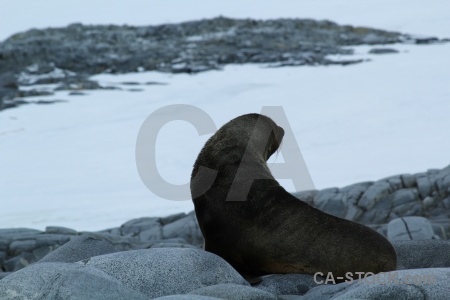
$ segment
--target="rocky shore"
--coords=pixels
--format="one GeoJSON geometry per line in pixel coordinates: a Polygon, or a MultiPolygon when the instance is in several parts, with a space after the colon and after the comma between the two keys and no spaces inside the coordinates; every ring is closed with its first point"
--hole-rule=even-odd
{"type": "Polygon", "coordinates": [[[92,75],[102,73],[124,73],[146,71],[157,71],[175,73],[195,73],[218,69],[228,64],[263,63],[269,67],[340,64],[344,65],[362,62],[362,60],[352,57],[353,50],[348,46],[365,45],[374,45],[371,54],[396,53],[395,49],[384,48],[379,45],[399,43],[427,44],[444,41],[431,37],[416,37],[405,34],[362,27],[344,26],[328,21],[319,21],[300,19],[282,19],[261,21],[249,19],[234,19],[220,17],[212,19],[156,26],[133,27],[129,26],[90,26],[79,24],[73,24],[64,28],[34,29],[14,35],[0,43],[0,110],[29,103],[22,98],[30,96],[46,96],[58,90],[78,90],[107,88],[88,78],[92,75]],[[37,88],[40,84],[56,84],[56,89],[43,91],[37,88]],[[347,59],[333,60],[327,57],[333,54],[347,55],[347,59]],[[31,86],[35,88],[22,89],[31,86]]]}
{"type": "Polygon", "coordinates": [[[398,255],[398,271],[386,273],[385,277],[370,276],[364,279],[336,284],[323,278],[305,274],[273,275],[264,276],[261,281],[252,286],[221,258],[202,250],[203,239],[193,212],[186,214],[182,213],[162,218],[143,218],[132,220],[118,227],[96,232],[78,232],[72,229],[52,226],[47,227],[45,231],[21,228],[0,230],[0,289],[1,299],[193,299],[382,299],[396,299],[401,296],[405,299],[447,299],[450,283],[450,166],[440,170],[429,170],[423,173],[398,175],[372,182],[364,182],[345,187],[297,193],[297,197],[328,213],[370,226],[384,235],[393,243],[398,255]],[[318,280],[328,283],[319,285],[318,280]]]}
{"type": "MultiPolygon", "coordinates": [[[[203,239],[194,213],[181,213],[165,217],[147,217],[131,220],[117,227],[95,232],[80,232],[69,228],[49,226],[43,231],[25,228],[0,229],[0,299],[316,299],[448,299],[450,271],[450,166],[443,169],[414,174],[402,174],[372,182],[357,183],[347,187],[295,193],[296,197],[325,212],[363,224],[377,230],[391,241],[398,253],[398,270],[379,277],[374,276],[336,284],[332,279],[304,274],[270,275],[251,285],[220,257],[202,250],[203,239]]],[[[375,55],[397,53],[390,45],[398,43],[425,44],[447,42],[433,37],[415,37],[407,34],[360,27],[342,26],[332,22],[295,19],[261,20],[220,18],[156,26],[92,26],[73,24],[64,28],[35,29],[16,34],[0,43],[0,110],[31,103],[49,104],[66,100],[45,100],[45,96],[53,95],[57,91],[70,91],[74,95],[82,95],[85,90],[114,89],[119,87],[103,86],[91,79],[92,75],[103,73],[124,73],[150,71],[192,74],[219,69],[228,64],[260,63],[267,67],[356,64],[364,61],[353,57],[352,45],[373,45],[368,53],[375,55]],[[339,54],[344,59],[332,60],[329,55],[339,54]],[[43,100],[26,100],[31,96],[42,96],[43,100]],[[50,89],[42,90],[41,85],[50,85],[50,89]]]]}

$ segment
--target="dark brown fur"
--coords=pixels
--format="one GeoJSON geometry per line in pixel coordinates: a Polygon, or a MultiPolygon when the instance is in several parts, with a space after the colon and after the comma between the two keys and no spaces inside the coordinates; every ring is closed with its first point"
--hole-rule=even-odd
{"type": "Polygon", "coordinates": [[[304,273],[308,274],[333,272],[334,277],[345,276],[345,272],[384,272],[396,269],[396,253],[390,242],[377,232],[363,225],[327,214],[299,200],[287,192],[272,176],[266,164],[267,159],[278,149],[285,131],[267,117],[257,114],[247,114],[234,119],[223,126],[206,142],[195,163],[191,179],[191,193],[197,196],[208,180],[198,172],[200,165],[219,171],[211,188],[204,194],[193,198],[196,213],[200,227],[205,239],[205,250],[221,256],[242,274],[254,276],[277,273],[304,273]],[[244,190],[245,180],[255,178],[245,201],[225,201],[234,179],[238,189],[244,190]],[[251,158],[242,160],[247,147],[251,158]],[[271,132],[269,140],[262,138],[271,132]]]}

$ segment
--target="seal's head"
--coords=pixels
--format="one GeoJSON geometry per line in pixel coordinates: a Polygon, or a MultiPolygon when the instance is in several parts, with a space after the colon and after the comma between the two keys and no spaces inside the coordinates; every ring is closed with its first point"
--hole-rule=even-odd
{"type": "MultiPolygon", "coordinates": [[[[284,130],[268,117],[260,114],[253,113],[240,116],[223,125],[216,133],[208,143],[217,145],[218,141],[223,146],[227,145],[235,148],[241,148],[244,150],[248,148],[254,153],[261,157],[265,162],[280,147],[284,134],[284,130]]],[[[215,147],[224,150],[228,147],[215,147]]]]}

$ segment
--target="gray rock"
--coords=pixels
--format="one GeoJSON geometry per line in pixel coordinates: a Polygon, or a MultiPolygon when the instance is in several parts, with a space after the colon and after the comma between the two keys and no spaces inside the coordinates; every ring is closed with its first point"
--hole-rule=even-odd
{"type": "Polygon", "coordinates": [[[149,229],[144,230],[139,233],[139,237],[140,241],[145,243],[146,242],[157,240],[161,240],[163,237],[161,224],[158,224],[149,229]]]}
{"type": "Polygon", "coordinates": [[[317,284],[315,283],[312,275],[304,274],[274,274],[261,277],[262,282],[254,286],[254,287],[273,294],[280,295],[284,294],[295,295],[302,295],[309,291],[310,288],[317,286],[317,284]]]}
{"type": "Polygon", "coordinates": [[[1,241],[0,239],[0,251],[5,251],[5,252],[7,251],[9,247],[9,243],[5,241],[1,241]]]}
{"type": "Polygon", "coordinates": [[[134,236],[138,235],[142,231],[150,229],[154,227],[159,227],[160,225],[159,218],[143,217],[145,218],[134,219],[125,223],[120,227],[122,235],[130,235],[134,236]]]}
{"type": "Polygon", "coordinates": [[[450,267],[450,241],[436,240],[418,240],[408,241],[392,241],[392,244],[396,250],[397,254],[398,268],[399,270],[406,269],[435,268],[450,267]]]}
{"type": "Polygon", "coordinates": [[[440,221],[433,221],[432,224],[433,229],[434,233],[442,239],[447,240],[449,240],[450,238],[450,224],[449,220],[442,220],[440,221]]]}
{"type": "Polygon", "coordinates": [[[319,285],[311,289],[304,295],[302,299],[308,300],[312,300],[321,299],[319,300],[331,299],[334,297],[333,296],[344,291],[352,285],[348,283],[343,282],[345,283],[335,284],[327,284],[319,285]]]}
{"type": "Polygon", "coordinates": [[[69,92],[68,95],[71,96],[83,96],[88,94],[83,92],[71,91],[73,92],[69,92]]]}
{"type": "Polygon", "coordinates": [[[447,209],[447,212],[449,208],[450,210],[450,197],[448,197],[446,198],[442,201],[443,206],[447,209]]]}
{"type": "Polygon", "coordinates": [[[364,210],[368,211],[369,210],[382,198],[386,196],[390,193],[392,192],[392,190],[391,186],[388,182],[384,180],[381,180],[374,183],[374,184],[367,188],[367,189],[361,197],[357,205],[364,210]]]}
{"type": "Polygon", "coordinates": [[[37,243],[35,239],[28,239],[26,240],[17,240],[11,243],[9,247],[9,251],[8,251],[11,256],[15,256],[20,254],[23,252],[27,251],[31,251],[36,248],[37,243]]]}
{"type": "Polygon", "coordinates": [[[418,198],[419,195],[417,189],[413,188],[404,188],[406,189],[401,189],[394,192],[391,195],[392,206],[395,208],[396,207],[406,203],[418,203],[419,197],[418,198]]]}
{"type": "Polygon", "coordinates": [[[410,174],[402,174],[401,177],[403,184],[404,188],[412,188],[417,186],[416,180],[415,176],[414,176],[410,174]]]}
{"type": "Polygon", "coordinates": [[[125,299],[142,300],[149,298],[138,292],[128,288],[119,281],[99,270],[94,268],[78,264],[56,263],[39,263],[23,269],[7,276],[0,281],[0,299],[14,299],[18,300],[35,299],[68,299],[81,300],[90,299],[121,300],[125,299]]]}
{"type": "Polygon", "coordinates": [[[371,54],[392,54],[399,53],[399,51],[395,49],[389,48],[373,48],[368,52],[371,54]]]}
{"type": "Polygon", "coordinates": [[[342,46],[364,44],[386,44],[400,42],[402,35],[398,33],[350,26],[341,26],[329,21],[321,21],[290,19],[270,20],[264,21],[245,19],[241,20],[219,17],[213,19],[182,23],[140,27],[122,26],[84,26],[80,24],[73,24],[64,28],[54,28],[42,30],[35,29],[16,34],[0,44],[0,53],[4,58],[0,65],[0,72],[25,71],[32,74],[41,74],[52,73],[57,65],[60,69],[86,74],[94,74],[107,71],[116,73],[133,72],[140,70],[152,70],[191,73],[215,69],[224,64],[252,62],[281,62],[303,64],[330,63],[325,59],[325,54],[349,54],[348,50],[338,48],[342,46]],[[283,47],[278,46],[283,41],[283,47]]]}
{"type": "Polygon", "coordinates": [[[198,247],[191,245],[184,241],[185,242],[180,242],[163,240],[163,241],[158,242],[151,245],[150,248],[194,248],[194,249],[198,248],[198,247]]]}
{"type": "Polygon", "coordinates": [[[195,212],[191,212],[184,218],[178,220],[167,225],[163,226],[162,230],[163,238],[165,239],[178,237],[183,238],[190,244],[197,246],[201,246],[204,242],[203,236],[200,230],[195,214],[195,212]]]}
{"type": "Polygon", "coordinates": [[[371,276],[353,284],[343,291],[336,293],[332,299],[340,300],[353,299],[426,299],[441,300],[448,299],[450,284],[450,268],[436,268],[434,269],[424,269],[404,270],[391,272],[380,275],[371,276]]]}
{"type": "Polygon", "coordinates": [[[99,233],[85,232],[82,234],[92,235],[105,240],[109,241],[119,251],[125,251],[135,249],[140,249],[142,248],[142,244],[137,237],[134,237],[130,235],[124,236],[112,234],[104,233],[99,233]]]}
{"type": "Polygon", "coordinates": [[[104,88],[99,84],[99,83],[80,76],[69,76],[71,77],[66,77],[55,89],[55,91],[70,91],[91,90],[95,90],[104,88]]]}
{"type": "Polygon", "coordinates": [[[191,292],[188,294],[200,295],[214,297],[222,299],[237,300],[274,300],[278,298],[271,293],[247,286],[240,285],[234,284],[219,284],[198,289],[191,292]]]}
{"type": "MultiPolygon", "coordinates": [[[[412,43],[419,44],[432,44],[439,43],[440,41],[434,37],[426,36],[428,37],[421,37],[410,35],[406,35],[404,39],[411,38],[413,39],[412,43]]],[[[447,41],[448,41],[448,39],[444,40],[447,41]]]]}
{"type": "Polygon", "coordinates": [[[0,266],[2,265],[4,261],[8,258],[8,255],[6,251],[0,251],[0,266]]]}
{"type": "Polygon", "coordinates": [[[280,300],[300,300],[304,299],[304,297],[296,295],[279,295],[278,298],[280,300]]]}
{"type": "Polygon", "coordinates": [[[77,234],[77,232],[76,230],[64,227],[54,226],[47,226],[45,230],[46,233],[61,234],[66,234],[73,235],[77,234]]]}
{"type": "Polygon", "coordinates": [[[335,188],[327,189],[321,191],[317,194],[314,200],[314,206],[319,209],[325,212],[342,218],[346,215],[347,207],[346,203],[342,200],[343,194],[339,193],[339,189],[335,188]]]}
{"type": "Polygon", "coordinates": [[[320,191],[319,191],[315,194],[314,199],[315,206],[320,203],[328,200],[329,199],[334,197],[339,191],[339,189],[337,188],[327,188],[320,191]]]}
{"type": "Polygon", "coordinates": [[[38,247],[51,246],[55,246],[57,247],[66,243],[70,240],[71,236],[64,234],[41,234],[43,235],[38,235],[36,238],[36,246],[38,247]]]}
{"type": "Polygon", "coordinates": [[[431,182],[430,181],[427,173],[418,173],[420,174],[416,174],[417,187],[419,191],[419,193],[422,199],[429,195],[431,195],[430,194],[432,190],[431,182]]]}
{"type": "Polygon", "coordinates": [[[354,184],[341,188],[340,192],[344,194],[344,201],[348,207],[347,212],[344,218],[350,220],[357,220],[361,217],[363,213],[362,209],[356,206],[359,200],[367,189],[369,187],[373,185],[373,182],[364,182],[360,183],[354,184]]]}
{"type": "Polygon", "coordinates": [[[314,206],[314,199],[316,195],[319,192],[316,190],[307,190],[309,191],[304,191],[292,193],[292,195],[304,202],[309,204],[310,205],[314,206]]]}
{"type": "Polygon", "coordinates": [[[429,210],[436,206],[437,202],[438,204],[438,199],[430,196],[428,196],[423,199],[422,204],[424,210],[429,210]]]}
{"type": "Polygon", "coordinates": [[[112,235],[121,235],[121,233],[120,228],[114,228],[112,229],[111,229],[109,233],[112,235]]]}
{"type": "Polygon", "coordinates": [[[116,253],[94,257],[84,262],[88,266],[97,268],[116,278],[130,288],[141,292],[149,297],[158,297],[167,295],[187,293],[200,288],[221,283],[231,283],[245,285],[249,285],[230,265],[221,258],[211,253],[202,250],[192,249],[167,248],[160,249],[136,250],[116,253]]]}
{"type": "Polygon", "coordinates": [[[366,284],[358,289],[353,290],[344,293],[331,299],[342,300],[369,299],[413,299],[417,300],[421,299],[425,300],[426,299],[419,289],[419,288],[413,286],[407,285],[391,285],[387,286],[381,285],[370,285],[366,284]]]}
{"type": "Polygon", "coordinates": [[[179,213],[175,214],[160,218],[160,221],[161,225],[165,225],[174,222],[187,216],[187,214],[185,213],[179,213]]]}
{"type": "Polygon", "coordinates": [[[73,91],[69,95],[85,95],[80,90],[104,88],[96,82],[89,80],[87,76],[102,73],[124,73],[140,71],[155,71],[177,73],[196,73],[211,70],[218,70],[225,64],[264,63],[274,66],[328,65],[333,64],[346,65],[366,61],[361,59],[348,59],[332,60],[326,56],[333,54],[349,55],[354,52],[345,46],[365,44],[373,45],[378,44],[383,45],[401,42],[416,42],[425,40],[393,32],[350,26],[340,26],[333,22],[295,19],[264,20],[236,19],[219,17],[212,19],[154,26],[136,27],[128,26],[85,26],[81,24],[73,24],[64,28],[35,29],[15,34],[0,44],[0,110],[28,103],[14,98],[40,93],[36,90],[18,90],[18,84],[39,84],[46,83],[59,84],[57,89],[73,91]]]}
{"type": "Polygon", "coordinates": [[[393,219],[399,217],[415,215],[419,215],[423,213],[422,209],[421,208],[421,204],[417,202],[410,202],[412,203],[407,203],[400,205],[396,207],[391,211],[390,216],[393,219]]]}
{"type": "Polygon", "coordinates": [[[340,191],[346,194],[346,198],[348,199],[352,199],[353,204],[358,202],[358,201],[367,189],[375,183],[371,181],[366,181],[368,182],[361,182],[349,185],[344,187],[340,189],[340,191]]]}
{"type": "Polygon", "coordinates": [[[443,197],[447,196],[449,194],[448,189],[450,185],[450,166],[449,166],[445,168],[444,168],[439,174],[436,179],[435,185],[438,191],[440,196],[443,197]]]}
{"type": "MultiPolygon", "coordinates": [[[[21,103],[10,100],[22,96],[26,93],[17,89],[20,84],[58,83],[59,90],[81,90],[103,88],[85,76],[101,73],[122,73],[149,70],[177,73],[194,73],[216,69],[220,69],[222,65],[233,63],[278,63],[282,65],[348,64],[362,61],[355,59],[351,60],[333,61],[327,58],[327,54],[351,54],[352,51],[340,46],[357,45],[362,43],[377,44],[395,43],[400,41],[402,34],[372,29],[343,26],[327,21],[288,19],[262,21],[246,19],[242,20],[219,17],[214,19],[156,26],[137,27],[123,26],[84,26],[80,24],[73,24],[64,28],[35,29],[16,34],[0,44],[0,75],[0,91],[1,109],[15,106],[21,103]],[[40,76],[30,79],[30,75],[40,76]]],[[[83,94],[74,91],[72,95],[83,94]]]]}
{"type": "Polygon", "coordinates": [[[185,294],[183,295],[173,295],[154,298],[156,300],[217,300],[221,298],[209,297],[210,296],[192,295],[185,294]]]}
{"type": "Polygon", "coordinates": [[[45,105],[59,103],[66,103],[69,101],[65,100],[56,99],[52,100],[45,100],[39,99],[41,100],[27,100],[28,103],[31,103],[41,105],[45,105]]]}
{"type": "Polygon", "coordinates": [[[377,201],[375,203],[373,207],[360,217],[358,221],[364,224],[375,224],[384,223],[388,220],[390,215],[392,202],[390,196],[383,196],[377,201]]]}
{"type": "Polygon", "coordinates": [[[358,219],[362,216],[363,212],[362,209],[361,209],[354,205],[349,205],[347,212],[344,218],[349,220],[353,220],[353,221],[358,219]]]}
{"type": "Polygon", "coordinates": [[[99,235],[89,234],[77,237],[50,253],[46,256],[40,260],[40,263],[47,262],[75,262],[95,256],[111,253],[119,251],[119,249],[112,243],[99,235]]]}
{"type": "Polygon", "coordinates": [[[23,228],[15,228],[11,229],[0,229],[0,242],[5,242],[9,244],[11,241],[16,240],[23,239],[34,238],[38,235],[42,234],[42,232],[38,230],[23,228]]]}
{"type": "MultiPolygon", "coordinates": [[[[34,245],[25,251],[21,251],[25,248],[13,248],[13,251],[10,251],[11,256],[6,252],[0,252],[0,267],[7,271],[16,271],[33,263],[39,260],[50,252],[56,247],[52,246],[47,246],[38,248],[34,246],[37,244],[36,243],[32,244],[34,245]]],[[[12,243],[14,247],[16,247],[21,241],[17,241],[12,243]]]]}
{"type": "Polygon", "coordinates": [[[404,217],[395,219],[389,222],[387,226],[387,236],[390,241],[397,240],[429,240],[435,237],[435,235],[432,227],[430,221],[425,218],[421,217],[404,217]]]}
{"type": "Polygon", "coordinates": [[[370,225],[366,225],[366,226],[371,228],[379,233],[385,237],[387,237],[387,224],[374,224],[370,225]]]}
{"type": "Polygon", "coordinates": [[[383,179],[385,180],[390,184],[392,189],[394,190],[398,190],[404,188],[403,183],[401,175],[394,175],[396,176],[391,176],[383,179]]]}
{"type": "Polygon", "coordinates": [[[21,254],[11,258],[7,260],[3,263],[3,267],[5,271],[11,272],[19,270],[27,266],[36,261],[36,260],[33,254],[29,252],[22,252],[21,254]]]}
{"type": "Polygon", "coordinates": [[[4,278],[9,275],[13,274],[13,272],[0,272],[0,280],[4,278]]]}
{"type": "Polygon", "coordinates": [[[45,256],[55,249],[55,246],[46,246],[38,248],[37,248],[32,251],[33,256],[34,254],[35,260],[32,262],[35,262],[42,259],[45,256]]]}

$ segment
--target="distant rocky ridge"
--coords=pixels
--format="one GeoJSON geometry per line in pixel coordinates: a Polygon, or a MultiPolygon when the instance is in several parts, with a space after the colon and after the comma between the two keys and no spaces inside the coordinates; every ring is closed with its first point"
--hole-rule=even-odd
{"type": "MultiPolygon", "coordinates": [[[[364,44],[371,45],[381,45],[397,43],[429,43],[440,42],[437,38],[417,38],[404,34],[362,27],[340,26],[333,22],[296,19],[282,19],[262,21],[247,19],[234,19],[219,17],[213,19],[155,26],[134,27],[130,26],[90,26],[79,24],[74,24],[64,28],[34,29],[14,35],[0,43],[0,110],[25,103],[18,98],[30,96],[44,95],[36,89],[29,91],[21,90],[19,86],[55,83],[70,89],[94,89],[103,87],[89,80],[89,76],[101,73],[123,73],[153,70],[174,73],[195,73],[210,70],[219,69],[226,64],[265,63],[272,67],[289,66],[338,64],[343,65],[362,62],[349,56],[346,60],[334,61],[326,57],[331,54],[352,55],[352,50],[344,47],[364,44]]],[[[395,53],[395,50],[377,49],[372,53],[395,53]]]]}
{"type": "Polygon", "coordinates": [[[429,299],[443,299],[450,287],[448,280],[450,274],[450,166],[440,170],[429,170],[423,173],[398,175],[372,182],[357,183],[346,187],[296,193],[295,196],[328,213],[362,223],[377,230],[392,242],[399,257],[397,275],[403,278],[411,275],[439,277],[439,286],[413,286],[412,290],[400,285],[390,286],[361,284],[317,285],[311,275],[299,274],[266,276],[252,288],[224,261],[214,255],[202,251],[203,239],[194,212],[177,214],[162,218],[148,217],[132,220],[118,227],[96,232],[79,232],[68,228],[49,226],[44,232],[31,229],[0,229],[0,298],[11,293],[18,293],[22,296],[14,299],[25,299],[34,293],[42,293],[43,287],[28,278],[41,274],[42,284],[51,287],[53,293],[61,287],[61,293],[82,293],[71,278],[78,275],[87,287],[86,295],[94,290],[113,286],[120,289],[104,299],[119,299],[125,294],[139,299],[191,292],[186,296],[166,299],[206,299],[198,295],[214,297],[208,299],[277,299],[298,299],[302,295],[308,299],[347,299],[345,293],[367,295],[407,293],[411,298],[422,296],[429,299]],[[188,264],[191,259],[197,262],[193,266],[188,264]],[[160,284],[158,288],[152,287],[153,282],[160,284]],[[113,277],[105,279],[106,273],[113,277]]]}

